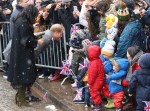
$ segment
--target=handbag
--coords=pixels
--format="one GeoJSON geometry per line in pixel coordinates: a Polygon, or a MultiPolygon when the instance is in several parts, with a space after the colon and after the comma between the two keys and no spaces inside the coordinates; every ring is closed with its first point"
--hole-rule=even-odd
{"type": "Polygon", "coordinates": [[[10,40],[3,52],[4,58],[7,62],[9,65],[10,61],[10,56],[11,50],[12,40],[10,40]]]}

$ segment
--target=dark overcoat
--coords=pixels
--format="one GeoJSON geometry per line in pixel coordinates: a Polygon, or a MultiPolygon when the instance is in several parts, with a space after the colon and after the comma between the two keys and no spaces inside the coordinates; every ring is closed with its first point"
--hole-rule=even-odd
{"type": "Polygon", "coordinates": [[[31,85],[35,82],[37,74],[35,64],[34,52],[34,48],[35,48],[37,44],[37,39],[36,41],[33,32],[33,30],[31,24],[30,26],[27,19],[20,17],[15,23],[14,32],[12,41],[11,54],[10,59],[10,63],[8,73],[8,81],[10,81],[13,85],[22,86],[27,85],[31,85]]]}

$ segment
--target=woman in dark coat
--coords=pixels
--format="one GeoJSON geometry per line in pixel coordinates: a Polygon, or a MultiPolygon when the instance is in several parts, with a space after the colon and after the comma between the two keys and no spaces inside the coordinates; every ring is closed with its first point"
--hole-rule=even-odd
{"type": "Polygon", "coordinates": [[[15,24],[14,30],[15,32],[13,36],[12,43],[10,60],[10,64],[8,74],[8,81],[10,81],[13,86],[18,89],[16,96],[16,103],[18,106],[22,106],[23,105],[27,106],[29,104],[26,102],[25,95],[26,87],[33,84],[35,82],[37,74],[35,64],[34,52],[34,48],[36,47],[38,42],[35,38],[33,32],[33,25],[38,14],[38,9],[33,6],[34,5],[30,5],[26,7],[25,7],[22,12],[18,15],[15,21],[14,20],[15,24]]]}

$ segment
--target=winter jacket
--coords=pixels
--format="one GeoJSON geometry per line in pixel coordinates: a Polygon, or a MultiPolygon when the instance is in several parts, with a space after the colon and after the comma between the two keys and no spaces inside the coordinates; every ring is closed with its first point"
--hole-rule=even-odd
{"type": "Polygon", "coordinates": [[[72,1],[72,2],[71,6],[65,9],[60,9],[56,11],[53,12],[53,24],[58,23],[62,23],[65,28],[66,40],[68,43],[70,36],[71,24],[74,24],[79,22],[79,20],[78,20],[73,17],[73,6],[78,6],[78,4],[76,4],[76,3],[72,1]]]}
{"type": "Polygon", "coordinates": [[[101,50],[99,46],[92,45],[94,46],[89,46],[88,49],[88,57],[90,61],[90,64],[88,70],[88,83],[90,86],[90,87],[99,89],[100,87],[104,82],[104,67],[100,58],[99,57],[101,50]]]}
{"type": "Polygon", "coordinates": [[[100,33],[99,36],[100,41],[101,40],[105,37],[108,35],[105,33],[106,26],[105,28],[106,21],[105,20],[105,19],[107,15],[111,14],[116,15],[115,5],[113,4],[111,4],[109,9],[107,11],[104,16],[101,16],[99,24],[100,33]]]}
{"type": "Polygon", "coordinates": [[[120,80],[121,78],[121,81],[123,77],[125,77],[128,67],[129,63],[127,59],[119,59],[115,61],[119,62],[118,63],[120,68],[120,71],[118,72],[113,71],[109,73],[109,80],[110,78],[109,86],[109,90],[111,94],[119,92],[123,90],[123,86],[120,84],[115,83],[114,80],[120,80]]]}
{"type": "Polygon", "coordinates": [[[138,61],[140,57],[143,53],[143,51],[139,51],[134,57],[130,64],[130,66],[129,70],[127,74],[127,78],[126,76],[127,81],[131,81],[130,80],[134,71],[140,68],[139,63],[138,65],[138,61]]]}
{"type": "Polygon", "coordinates": [[[150,8],[148,8],[148,9],[145,13],[144,17],[141,18],[141,21],[143,25],[146,25],[150,27],[150,8]]]}
{"type": "Polygon", "coordinates": [[[142,55],[139,60],[139,64],[141,68],[141,69],[136,70],[133,75],[130,82],[129,87],[129,94],[133,94],[136,90],[136,99],[137,103],[139,101],[150,101],[150,55],[149,53],[145,53],[147,54],[142,55]],[[138,83],[138,87],[137,85],[138,83]]]}
{"type": "Polygon", "coordinates": [[[140,57],[143,53],[143,51],[139,51],[134,57],[129,66],[129,67],[125,80],[124,78],[122,82],[123,86],[128,86],[131,79],[135,70],[139,69],[140,67],[138,63],[138,61],[140,57]]]}
{"type": "Polygon", "coordinates": [[[146,48],[145,46],[146,46],[144,42],[142,41],[144,41],[146,36],[145,35],[143,31],[141,23],[137,20],[134,21],[130,22],[125,26],[125,27],[120,37],[120,39],[118,43],[117,50],[115,54],[115,57],[119,57],[122,58],[126,56],[126,54],[128,47],[133,46],[131,45],[136,45],[140,47],[144,52],[146,48]]]}
{"type": "MultiPolygon", "coordinates": [[[[109,73],[113,71],[113,66],[111,62],[112,61],[106,61],[103,63],[104,67],[105,74],[111,74],[109,73]]],[[[108,84],[109,84],[110,80],[110,79],[105,78],[105,83],[108,84]]]]}
{"type": "Polygon", "coordinates": [[[100,56],[99,56],[103,63],[106,61],[109,61],[109,59],[105,58],[104,57],[102,53],[100,56]]]}
{"type": "Polygon", "coordinates": [[[11,50],[10,62],[8,72],[8,81],[10,81],[13,85],[18,86],[26,86],[31,85],[35,82],[37,74],[35,64],[34,52],[34,48],[35,48],[37,44],[37,40],[35,40],[33,29],[29,24],[27,20],[27,19],[21,17],[19,18],[18,18],[14,25],[15,25],[14,30],[15,33],[13,34],[11,50]]]}
{"type": "Polygon", "coordinates": [[[105,26],[106,22],[105,20],[105,16],[101,16],[100,20],[99,25],[100,34],[98,35],[100,40],[102,40],[105,36],[106,38],[105,28],[106,30],[105,26]]]}

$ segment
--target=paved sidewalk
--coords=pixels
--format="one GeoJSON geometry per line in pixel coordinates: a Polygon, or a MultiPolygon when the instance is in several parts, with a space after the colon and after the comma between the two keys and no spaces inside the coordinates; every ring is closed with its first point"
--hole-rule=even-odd
{"type": "MultiPolygon", "coordinates": [[[[71,85],[67,80],[64,85],[61,85],[62,80],[52,81],[51,81],[46,78],[44,79],[37,79],[36,83],[34,84],[34,88],[35,87],[40,90],[40,91],[44,93],[46,92],[48,93],[48,97],[56,104],[58,104],[60,108],[64,111],[91,111],[91,110],[90,106],[89,108],[85,108],[83,104],[75,104],[74,105],[73,100],[75,96],[75,92],[74,94],[75,89],[71,87],[71,85]]],[[[103,111],[115,111],[115,109],[105,109],[103,106],[103,111]]],[[[105,103],[106,105],[106,102],[105,103]]]]}
{"type": "MultiPolygon", "coordinates": [[[[16,107],[15,101],[15,97],[16,91],[11,87],[9,82],[5,79],[2,76],[2,74],[4,73],[0,72],[0,111],[55,111],[57,110],[46,109],[45,106],[54,104],[52,102],[52,101],[47,99],[47,101],[45,101],[42,99],[43,95],[41,92],[37,91],[37,89],[33,88],[33,91],[34,95],[35,95],[41,98],[42,100],[41,102],[31,103],[32,105],[32,107],[21,107],[21,108],[17,106],[16,107]]],[[[57,111],[61,111],[59,108],[57,111]]]]}

